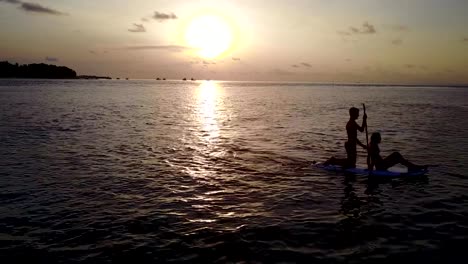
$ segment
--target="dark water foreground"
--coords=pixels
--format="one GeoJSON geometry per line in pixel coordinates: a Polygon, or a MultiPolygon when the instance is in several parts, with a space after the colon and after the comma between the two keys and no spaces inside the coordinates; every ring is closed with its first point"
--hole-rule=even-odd
{"type": "MultiPolygon", "coordinates": [[[[0,258],[2,263],[82,263],[157,263],[174,262],[207,263],[216,262],[395,263],[412,261],[416,263],[463,263],[467,260],[468,224],[468,90],[463,88],[395,87],[344,87],[254,83],[197,83],[138,81],[16,81],[0,80],[0,258]],[[344,125],[347,120],[347,108],[367,103],[370,131],[379,130],[383,136],[382,154],[398,150],[414,162],[440,164],[425,177],[413,179],[371,180],[361,176],[340,175],[309,168],[311,160],[322,160],[332,155],[344,155],[344,125]]],[[[359,163],[365,162],[361,151],[359,163]]]]}

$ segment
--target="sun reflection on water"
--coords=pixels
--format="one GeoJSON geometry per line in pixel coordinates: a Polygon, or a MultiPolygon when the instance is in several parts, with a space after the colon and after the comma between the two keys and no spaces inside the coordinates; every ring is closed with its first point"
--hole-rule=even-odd
{"type": "Polygon", "coordinates": [[[219,130],[217,118],[217,103],[219,88],[217,83],[210,81],[202,82],[198,88],[197,96],[198,96],[199,109],[198,113],[199,119],[202,125],[202,130],[201,137],[203,140],[210,141],[217,139],[219,136],[219,130]]]}
{"type": "Polygon", "coordinates": [[[196,128],[190,135],[191,152],[190,161],[183,168],[183,172],[193,180],[194,185],[189,192],[184,192],[184,196],[181,200],[189,206],[196,213],[186,215],[187,222],[194,223],[199,228],[201,224],[204,228],[215,228],[221,220],[240,217],[249,217],[252,213],[245,210],[240,209],[239,205],[233,205],[226,201],[226,197],[233,195],[234,191],[226,187],[225,183],[228,177],[222,173],[226,152],[226,146],[223,145],[225,138],[225,130],[229,125],[227,119],[230,113],[226,107],[224,99],[225,91],[220,84],[212,81],[201,82],[194,90],[194,109],[195,109],[193,121],[196,128]]]}

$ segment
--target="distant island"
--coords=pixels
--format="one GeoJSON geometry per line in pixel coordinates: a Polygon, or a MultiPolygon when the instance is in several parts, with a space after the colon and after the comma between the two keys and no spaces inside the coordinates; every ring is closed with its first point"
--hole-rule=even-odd
{"type": "Polygon", "coordinates": [[[2,61],[0,64],[0,78],[27,78],[50,79],[76,79],[77,75],[75,71],[67,67],[63,66],[50,65],[42,63],[38,64],[32,64],[18,65],[18,63],[12,64],[7,61],[2,61]]]}

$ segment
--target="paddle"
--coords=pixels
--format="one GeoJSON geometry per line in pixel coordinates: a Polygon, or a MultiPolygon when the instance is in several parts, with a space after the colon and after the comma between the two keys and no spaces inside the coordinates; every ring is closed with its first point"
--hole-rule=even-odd
{"type": "MultiPolygon", "coordinates": [[[[369,146],[368,134],[367,123],[367,119],[366,121],[365,128],[366,136],[366,140],[367,156],[367,160],[368,170],[370,171],[371,167],[370,169],[370,163],[369,146]]],[[[366,108],[364,103],[363,102],[363,107],[364,115],[366,115],[366,108]]]]}

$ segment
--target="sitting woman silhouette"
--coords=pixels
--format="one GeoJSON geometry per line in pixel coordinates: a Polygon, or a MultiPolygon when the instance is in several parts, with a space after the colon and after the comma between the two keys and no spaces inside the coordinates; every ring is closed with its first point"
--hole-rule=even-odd
{"type": "Polygon", "coordinates": [[[381,141],[381,137],[380,133],[376,132],[371,135],[371,141],[369,147],[370,162],[371,162],[370,166],[371,170],[375,165],[375,170],[387,170],[391,167],[397,164],[401,164],[407,167],[409,172],[419,171],[422,170],[426,170],[428,166],[422,166],[414,164],[407,160],[398,152],[394,152],[390,155],[383,159],[380,155],[380,150],[378,145],[381,141]]]}

